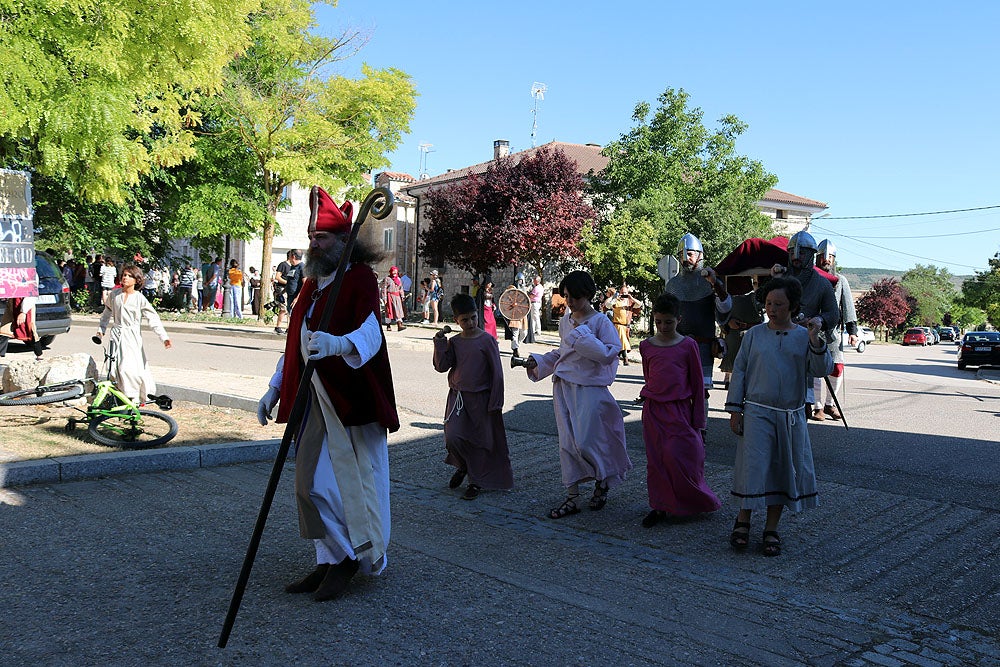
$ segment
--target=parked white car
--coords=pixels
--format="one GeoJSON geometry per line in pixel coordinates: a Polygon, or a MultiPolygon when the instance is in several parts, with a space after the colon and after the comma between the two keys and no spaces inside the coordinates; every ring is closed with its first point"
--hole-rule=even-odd
{"type": "Polygon", "coordinates": [[[874,332],[870,327],[864,326],[858,326],[858,341],[855,347],[858,353],[863,353],[868,343],[873,343],[876,339],[874,332]]]}

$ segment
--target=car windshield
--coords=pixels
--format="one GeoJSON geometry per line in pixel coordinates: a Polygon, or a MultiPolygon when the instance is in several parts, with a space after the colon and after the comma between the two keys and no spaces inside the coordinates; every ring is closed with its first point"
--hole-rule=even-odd
{"type": "Polygon", "coordinates": [[[906,332],[906,334],[925,334],[926,332],[922,329],[918,329],[914,328],[916,329],[911,329],[906,332]]]}
{"type": "Polygon", "coordinates": [[[996,332],[980,332],[973,334],[966,334],[966,342],[1000,342],[1000,333],[996,332]]]}

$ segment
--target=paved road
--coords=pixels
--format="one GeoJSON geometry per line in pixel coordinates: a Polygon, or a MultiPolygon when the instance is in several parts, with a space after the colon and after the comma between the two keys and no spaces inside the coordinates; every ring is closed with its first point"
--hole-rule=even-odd
{"type": "MultiPolygon", "coordinates": [[[[542,516],[560,498],[555,441],[541,416],[548,385],[530,385],[522,398],[511,382],[508,420],[517,487],[510,493],[487,493],[469,504],[447,489],[439,421],[443,378],[417,373],[426,363],[426,343],[396,341],[391,350],[401,401],[405,426],[390,439],[394,517],[390,567],[381,578],[364,580],[345,600],[321,605],[281,593],[281,583],[309,566],[309,548],[296,537],[287,469],[229,649],[214,647],[270,465],[258,464],[147,474],[2,491],[0,511],[0,606],[0,664],[428,664],[594,665],[599,664],[897,665],[1000,664],[1000,592],[995,574],[1000,517],[997,509],[996,423],[1000,407],[1000,387],[957,372],[949,348],[870,347],[848,371],[850,432],[831,422],[812,425],[822,506],[783,522],[784,553],[777,560],[730,552],[726,539],[735,509],[727,497],[733,448],[720,413],[712,411],[706,474],[725,503],[712,517],[644,530],[637,523],[645,511],[644,456],[633,409],[629,408],[629,451],[638,469],[604,509],[553,522],[542,516]]],[[[639,388],[634,376],[621,386],[622,406],[639,388]]],[[[263,350],[244,349],[232,376],[263,350]]],[[[229,386],[230,372],[205,367],[204,371],[229,386]]],[[[244,347],[270,348],[270,342],[250,336],[244,347]]]]}

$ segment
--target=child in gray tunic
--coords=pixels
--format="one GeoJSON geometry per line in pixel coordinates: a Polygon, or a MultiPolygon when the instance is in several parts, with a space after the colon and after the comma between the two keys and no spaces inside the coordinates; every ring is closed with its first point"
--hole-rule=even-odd
{"type": "Polygon", "coordinates": [[[807,374],[816,377],[826,376],[832,371],[833,362],[822,334],[822,319],[810,318],[803,327],[792,322],[792,314],[800,312],[801,286],[793,277],[772,278],[762,289],[768,322],[752,327],[745,335],[735,362],[725,409],[729,412],[731,429],[739,436],[732,494],[739,499],[740,510],[730,537],[731,546],[739,550],[748,547],[751,511],[766,508],[767,516],[763,538],[764,556],[778,556],[782,548],[777,528],[784,506],[796,512],[817,505],[816,481],[804,407],[807,374]]]}

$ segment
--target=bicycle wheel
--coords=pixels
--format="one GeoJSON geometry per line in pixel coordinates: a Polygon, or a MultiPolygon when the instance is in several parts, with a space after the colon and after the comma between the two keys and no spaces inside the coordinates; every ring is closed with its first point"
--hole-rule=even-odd
{"type": "Polygon", "coordinates": [[[93,418],[88,424],[88,433],[96,442],[108,446],[132,449],[154,447],[170,441],[178,432],[178,425],[171,417],[156,411],[139,409],[137,414],[128,412],[112,415],[103,415],[93,418]]]}
{"type": "Polygon", "coordinates": [[[18,406],[47,404],[75,399],[83,396],[85,390],[83,384],[77,381],[73,381],[12,392],[0,395],[0,406],[18,406]]]}

